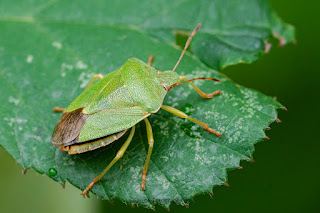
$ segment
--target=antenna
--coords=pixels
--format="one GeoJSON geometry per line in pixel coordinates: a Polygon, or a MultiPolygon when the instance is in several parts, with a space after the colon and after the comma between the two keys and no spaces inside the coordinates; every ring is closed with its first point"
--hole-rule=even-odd
{"type": "Polygon", "coordinates": [[[195,78],[181,82],[178,82],[170,86],[169,90],[167,91],[169,91],[173,88],[179,85],[184,83],[188,83],[192,81],[199,80],[209,80],[214,81],[221,82],[220,80],[213,78],[201,77],[199,78],[195,78]]]}
{"type": "Polygon", "coordinates": [[[181,54],[179,59],[173,69],[172,72],[174,72],[181,60],[186,51],[186,50],[191,42],[191,41],[193,37],[197,32],[201,25],[201,24],[200,22],[189,37],[185,45],[184,49],[181,54]]]}

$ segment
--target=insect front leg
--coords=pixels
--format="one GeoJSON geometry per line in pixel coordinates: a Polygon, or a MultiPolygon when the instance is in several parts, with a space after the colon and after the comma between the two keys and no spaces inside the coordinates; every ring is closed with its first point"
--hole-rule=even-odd
{"type": "Polygon", "coordinates": [[[184,118],[193,122],[201,126],[206,130],[210,132],[215,134],[220,137],[222,134],[220,132],[216,131],[209,127],[209,125],[205,123],[195,119],[187,115],[183,112],[179,110],[169,106],[163,105],[160,107],[165,110],[182,118],[184,118]]]}
{"type": "MultiPolygon", "coordinates": [[[[188,83],[193,87],[202,98],[213,98],[214,95],[219,95],[222,93],[220,92],[222,91],[218,90],[212,93],[208,94],[205,93],[200,90],[193,82],[189,81],[188,83]]],[[[183,80],[188,81],[188,78],[184,76],[180,76],[180,79],[183,80]]]]}
{"type": "Polygon", "coordinates": [[[130,135],[129,136],[125,142],[122,146],[117,153],[115,157],[103,171],[102,173],[92,180],[92,181],[81,194],[84,196],[85,196],[88,191],[92,188],[94,184],[98,182],[104,175],[113,165],[115,163],[122,157],[130,143],[131,142],[135,132],[135,127],[134,125],[131,129],[130,135]]]}
{"type": "Polygon", "coordinates": [[[101,80],[104,76],[103,75],[99,73],[99,74],[94,75],[90,82],[88,83],[85,89],[85,90],[91,86],[95,81],[97,79],[101,80]]]}
{"type": "Polygon", "coordinates": [[[145,164],[143,171],[142,180],[141,189],[144,190],[145,190],[145,185],[146,177],[148,170],[148,166],[152,152],[154,141],[152,130],[151,124],[150,123],[146,117],[144,120],[146,124],[147,135],[148,139],[148,146],[149,144],[148,152],[145,164]]]}

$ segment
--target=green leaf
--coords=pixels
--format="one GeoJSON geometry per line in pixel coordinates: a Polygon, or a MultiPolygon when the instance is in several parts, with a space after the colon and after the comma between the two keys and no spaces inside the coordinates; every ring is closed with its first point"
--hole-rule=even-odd
{"type": "Polygon", "coordinates": [[[198,22],[203,22],[202,27],[192,43],[192,55],[186,55],[176,71],[180,74],[189,77],[212,77],[220,79],[222,83],[203,81],[197,81],[197,85],[208,93],[218,89],[222,90],[222,95],[209,100],[204,100],[186,84],[172,89],[165,99],[165,104],[184,110],[193,117],[210,124],[211,127],[223,133],[221,139],[197,126],[161,110],[149,118],[153,128],[155,143],[147,177],[146,191],[140,191],[142,172],[147,150],[147,141],[144,123],[138,124],[135,137],[124,156],[93,188],[93,193],[106,200],[118,198],[125,202],[151,208],[157,203],[167,207],[173,202],[184,204],[196,194],[211,192],[213,186],[225,184],[227,180],[227,170],[239,167],[240,160],[249,160],[254,150],[254,144],[266,137],[264,131],[277,117],[276,109],[283,107],[272,98],[250,89],[239,86],[226,77],[211,68],[219,68],[242,61],[251,62],[257,59],[264,50],[264,42],[273,34],[284,43],[295,40],[293,28],[281,22],[265,1],[259,0],[235,1],[164,1],[81,1],[11,1],[0,1],[0,83],[2,107],[0,113],[0,144],[24,169],[33,168],[40,173],[45,174],[62,184],[68,181],[83,190],[104,168],[112,159],[126,138],[127,134],[120,140],[104,148],[78,155],[70,156],[51,145],[51,134],[61,115],[51,112],[54,106],[67,107],[81,92],[92,76],[97,73],[107,74],[120,67],[129,58],[133,56],[145,61],[151,53],[155,56],[153,66],[160,70],[171,70],[182,51],[174,46],[176,34],[193,29],[198,22]]]}

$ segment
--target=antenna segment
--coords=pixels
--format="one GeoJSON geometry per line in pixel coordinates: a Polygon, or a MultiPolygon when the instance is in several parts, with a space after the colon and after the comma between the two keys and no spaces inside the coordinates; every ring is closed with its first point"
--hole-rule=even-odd
{"type": "Polygon", "coordinates": [[[189,37],[185,45],[184,49],[181,54],[179,59],[173,69],[172,72],[174,72],[180,62],[183,57],[184,53],[185,55],[186,50],[191,42],[191,41],[193,37],[197,32],[201,25],[201,24],[200,22],[189,37]]]}

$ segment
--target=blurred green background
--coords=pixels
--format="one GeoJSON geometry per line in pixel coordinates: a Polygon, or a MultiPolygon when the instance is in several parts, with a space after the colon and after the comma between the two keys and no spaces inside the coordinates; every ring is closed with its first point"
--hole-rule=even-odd
{"type": "MultiPolygon", "coordinates": [[[[237,65],[226,68],[223,72],[236,82],[244,86],[258,90],[267,95],[276,96],[280,102],[288,108],[288,112],[280,111],[279,118],[284,122],[271,125],[272,130],[267,133],[271,140],[257,144],[254,155],[255,163],[242,162],[243,169],[229,172],[229,181],[230,187],[214,187],[214,197],[207,195],[197,195],[188,208],[172,205],[171,212],[197,212],[201,211],[222,212],[319,212],[320,206],[318,191],[320,191],[319,155],[320,145],[317,133],[320,107],[319,64],[320,45],[319,10],[320,2],[308,0],[303,2],[299,1],[285,0],[279,1],[271,0],[271,5],[284,20],[296,27],[297,45],[290,44],[282,48],[273,47],[269,53],[253,64],[247,65],[237,65]]],[[[98,200],[94,195],[89,199],[83,199],[80,195],[80,191],[67,183],[65,190],[57,183],[47,177],[30,170],[24,176],[22,169],[4,150],[0,148],[0,190],[0,212],[93,212],[150,212],[151,210],[139,208],[132,209],[119,201],[115,201],[114,205],[98,200]]],[[[156,207],[156,212],[167,212],[160,207],[156,207]]]]}

